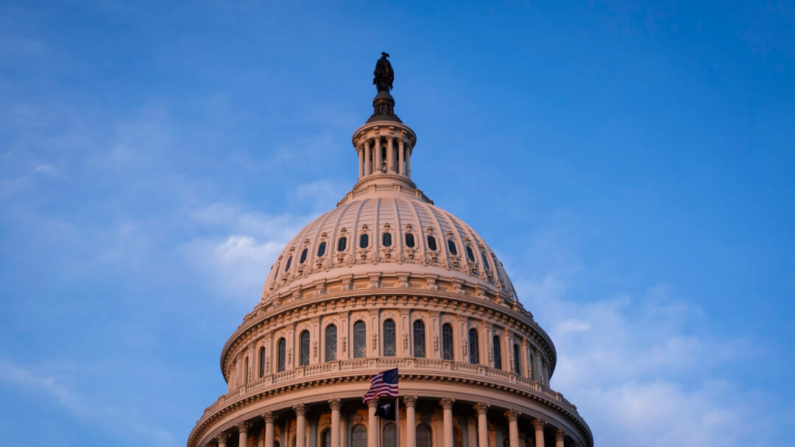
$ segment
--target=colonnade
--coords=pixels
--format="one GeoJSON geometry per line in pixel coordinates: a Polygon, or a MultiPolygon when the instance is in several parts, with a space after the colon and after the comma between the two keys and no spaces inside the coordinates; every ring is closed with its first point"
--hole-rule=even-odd
{"type": "Polygon", "coordinates": [[[410,156],[411,152],[410,148],[405,145],[404,139],[392,137],[382,138],[370,138],[362,142],[357,149],[359,160],[359,179],[378,173],[386,173],[410,176],[410,156]],[[386,148],[386,156],[384,159],[382,147],[385,142],[386,148]]]}
{"type": "MultiPolygon", "coordinates": [[[[467,447],[489,447],[489,428],[488,413],[491,405],[484,403],[478,403],[472,406],[478,417],[469,419],[468,438],[470,443],[467,447]]],[[[443,414],[442,431],[443,447],[454,447],[454,427],[453,414],[454,398],[446,397],[439,401],[443,414]]],[[[341,439],[341,412],[342,402],[340,398],[334,398],[327,401],[331,410],[331,440],[330,447],[340,447],[341,439]]],[[[274,422],[276,417],[273,411],[266,411],[260,415],[265,424],[260,430],[256,446],[261,447],[274,447],[274,422]]],[[[378,406],[378,400],[368,401],[367,447],[379,447],[379,428],[375,414],[378,406]]],[[[519,420],[522,413],[518,410],[510,409],[503,413],[508,422],[508,444],[502,447],[520,447],[519,420]]],[[[296,431],[295,447],[318,447],[306,445],[306,407],[303,403],[292,407],[295,413],[296,431]]],[[[545,447],[545,428],[550,424],[542,419],[534,418],[532,424],[534,435],[534,446],[545,447]]],[[[246,447],[248,443],[249,433],[254,425],[250,420],[235,425],[238,431],[238,447],[246,447]]],[[[402,405],[406,410],[406,421],[416,421],[417,396],[404,396],[402,405]]],[[[566,442],[567,436],[562,427],[555,430],[555,447],[580,447],[576,439],[566,442]]],[[[406,438],[400,445],[407,447],[416,447],[416,423],[406,423],[406,438]]],[[[228,430],[216,435],[217,447],[227,447],[228,439],[233,435],[228,430]]],[[[214,447],[212,443],[207,443],[205,447],[214,447]]],[[[289,447],[284,440],[282,447],[289,447]]]]}

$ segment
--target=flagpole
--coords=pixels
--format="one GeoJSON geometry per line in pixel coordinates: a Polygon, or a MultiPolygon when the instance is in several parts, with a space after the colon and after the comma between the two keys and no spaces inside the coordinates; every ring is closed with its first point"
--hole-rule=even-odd
{"type": "Polygon", "coordinates": [[[399,435],[400,431],[400,427],[399,423],[400,419],[399,404],[399,396],[397,396],[396,399],[396,429],[397,447],[400,447],[400,443],[399,441],[400,437],[399,435]]]}

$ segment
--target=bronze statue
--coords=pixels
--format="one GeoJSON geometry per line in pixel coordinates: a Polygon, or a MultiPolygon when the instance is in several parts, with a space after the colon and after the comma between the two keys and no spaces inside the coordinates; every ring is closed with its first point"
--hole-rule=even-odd
{"type": "Polygon", "coordinates": [[[378,92],[387,91],[387,92],[393,88],[394,72],[388,59],[389,54],[385,52],[381,52],[382,57],[377,61],[374,73],[374,77],[373,84],[376,85],[378,92]]]}

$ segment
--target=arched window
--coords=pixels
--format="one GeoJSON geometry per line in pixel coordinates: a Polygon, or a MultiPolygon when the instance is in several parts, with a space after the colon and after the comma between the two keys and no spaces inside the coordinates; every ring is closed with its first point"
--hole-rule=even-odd
{"type": "Polygon", "coordinates": [[[470,246],[468,245],[466,245],[466,250],[467,256],[470,262],[475,262],[475,257],[473,252],[470,246]]]}
{"type": "Polygon", "coordinates": [[[322,432],[321,437],[321,446],[319,447],[331,447],[331,429],[327,429],[322,432]]]}
{"type": "Polygon", "coordinates": [[[286,341],[284,338],[280,338],[278,342],[278,371],[280,372],[285,371],[286,367],[286,341]]]}
{"type": "Polygon", "coordinates": [[[423,423],[417,426],[416,431],[416,447],[432,447],[431,438],[431,431],[428,425],[423,423]]]}
{"type": "Polygon", "coordinates": [[[279,269],[280,265],[277,263],[274,276],[274,280],[275,282],[278,278],[279,269]]]}
{"type": "Polygon", "coordinates": [[[485,253],[481,252],[482,260],[484,269],[488,270],[490,269],[490,265],[489,264],[486,256],[485,253]]]}
{"type": "Polygon", "coordinates": [[[382,234],[382,245],[386,247],[390,247],[392,244],[392,240],[391,233],[387,232],[386,232],[382,234]]]}
{"type": "Polygon", "coordinates": [[[310,359],[310,335],[309,331],[305,330],[300,333],[300,365],[305,366],[309,365],[310,359]]]}
{"type": "Polygon", "coordinates": [[[437,250],[437,246],[436,241],[434,237],[430,235],[427,236],[427,241],[428,249],[433,251],[437,250]]]}
{"type": "Polygon", "coordinates": [[[425,326],[422,320],[416,320],[413,324],[413,337],[414,357],[425,357],[425,326]]]}
{"type": "Polygon", "coordinates": [[[289,271],[290,269],[292,259],[292,255],[290,258],[289,256],[287,263],[286,262],[285,272],[289,271]]]}
{"type": "Polygon", "coordinates": [[[393,423],[389,423],[384,426],[383,431],[383,440],[382,447],[397,447],[397,434],[396,425],[393,423]]]}
{"type": "Polygon", "coordinates": [[[264,377],[265,373],[265,349],[266,348],[262,347],[259,350],[259,376],[260,378],[264,377]]]}
{"type": "Polygon", "coordinates": [[[394,321],[390,319],[386,319],[383,324],[383,356],[396,356],[396,326],[394,321]]]}
{"type": "Polygon", "coordinates": [[[469,362],[473,364],[479,364],[479,353],[478,332],[474,329],[470,329],[469,334],[469,362]]]}
{"type": "Polygon", "coordinates": [[[359,424],[352,427],[351,438],[351,447],[367,447],[367,430],[363,425],[359,424]]]}
{"type": "Polygon", "coordinates": [[[455,255],[453,256],[457,255],[457,249],[456,245],[454,241],[450,239],[447,240],[448,244],[448,247],[450,254],[455,255]]]}
{"type": "Polygon", "coordinates": [[[493,336],[493,349],[494,367],[497,369],[502,369],[501,350],[501,342],[499,336],[493,336]]]}
{"type": "Polygon", "coordinates": [[[361,234],[360,237],[359,244],[360,248],[364,249],[368,247],[369,245],[369,235],[367,234],[361,234]]]}
{"type": "Polygon", "coordinates": [[[453,447],[463,447],[463,438],[461,429],[457,426],[453,426],[453,447]]]}
{"type": "Polygon", "coordinates": [[[332,324],[326,327],[325,332],[325,362],[335,361],[337,356],[337,330],[336,326],[332,324]]]}
{"type": "Polygon", "coordinates": [[[337,251],[341,252],[344,251],[345,251],[347,244],[347,238],[345,237],[341,237],[338,241],[337,251]]]}
{"type": "Polygon", "coordinates": [[[406,233],[405,238],[405,244],[408,248],[412,248],[415,246],[415,242],[414,235],[410,233],[406,233]]]}
{"type": "Polygon", "coordinates": [[[300,263],[303,264],[306,260],[308,253],[308,248],[304,248],[304,249],[301,254],[300,259],[300,263]]]}
{"type": "Polygon", "coordinates": [[[453,329],[451,324],[445,323],[442,328],[442,353],[443,359],[448,360],[454,360],[453,341],[453,329]]]}
{"type": "Polygon", "coordinates": [[[521,352],[520,348],[518,344],[514,344],[513,347],[514,369],[514,373],[521,375],[522,373],[521,352]]]}
{"type": "Polygon", "coordinates": [[[324,241],[319,244],[318,249],[317,257],[321,257],[324,256],[326,249],[326,242],[324,241]]]}
{"type": "Polygon", "coordinates": [[[366,324],[360,320],[355,323],[353,328],[354,336],[353,350],[354,358],[362,358],[366,357],[366,324]]]}

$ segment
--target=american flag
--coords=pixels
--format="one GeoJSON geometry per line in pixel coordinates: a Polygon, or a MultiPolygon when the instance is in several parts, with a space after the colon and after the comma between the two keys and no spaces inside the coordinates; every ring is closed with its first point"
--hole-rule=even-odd
{"type": "Polygon", "coordinates": [[[363,401],[366,403],[380,396],[398,397],[398,368],[393,369],[382,372],[371,377],[371,387],[363,397],[363,401]]]}

